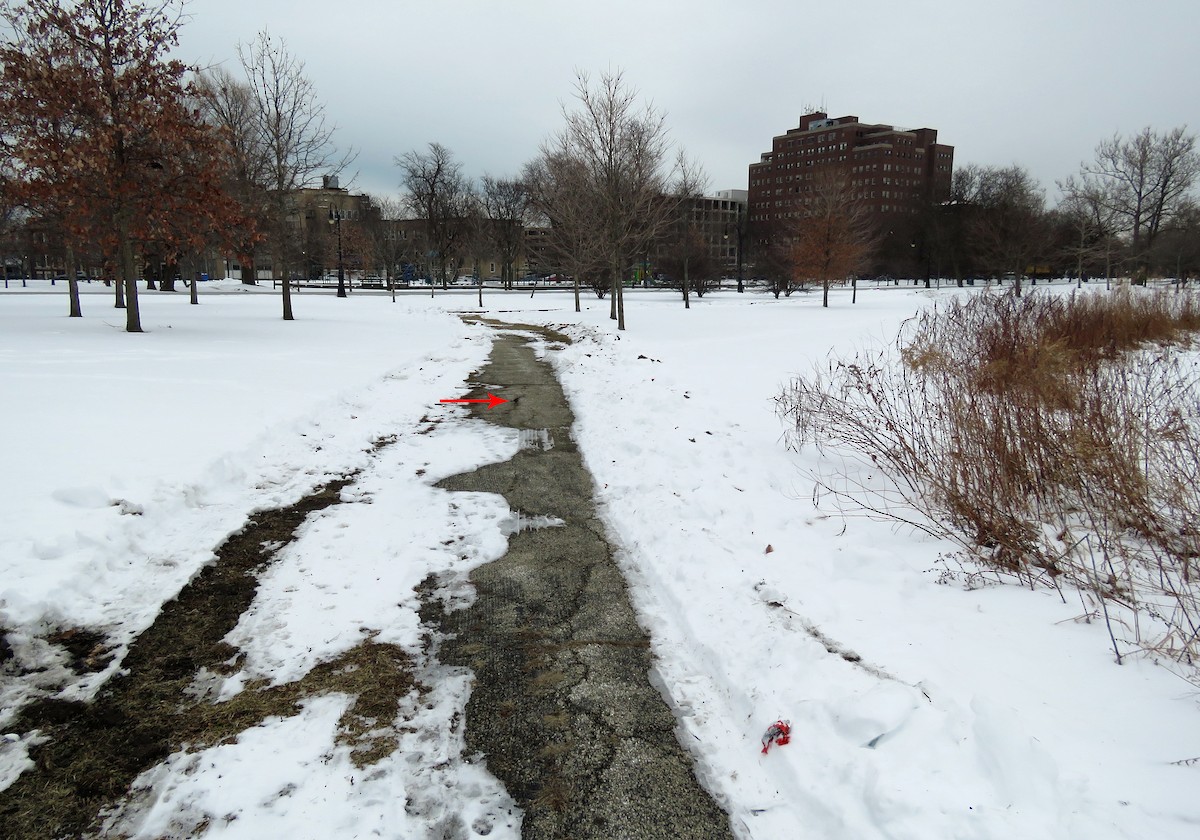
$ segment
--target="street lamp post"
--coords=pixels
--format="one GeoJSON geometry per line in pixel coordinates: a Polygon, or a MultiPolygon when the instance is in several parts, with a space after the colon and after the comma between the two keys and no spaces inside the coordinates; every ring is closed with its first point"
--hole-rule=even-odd
{"type": "Polygon", "coordinates": [[[345,282],[341,227],[341,221],[344,213],[339,209],[331,208],[329,212],[330,216],[330,223],[335,226],[337,241],[337,256],[338,284],[337,297],[343,298],[347,297],[345,282]]]}

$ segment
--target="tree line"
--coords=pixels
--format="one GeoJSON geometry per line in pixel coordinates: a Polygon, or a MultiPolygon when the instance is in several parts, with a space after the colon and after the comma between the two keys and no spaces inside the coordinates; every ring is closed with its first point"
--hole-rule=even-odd
{"type": "Polygon", "coordinates": [[[1034,283],[1039,276],[1071,276],[1079,280],[1127,275],[1140,284],[1152,275],[1173,277],[1183,282],[1200,270],[1200,209],[1195,192],[1200,165],[1196,136],[1181,126],[1161,133],[1148,127],[1131,136],[1116,136],[1098,143],[1092,160],[1081,163],[1079,172],[1057,182],[1060,198],[1056,205],[1048,208],[1043,187],[1022,166],[990,167],[968,165],[953,172],[951,200],[932,227],[931,256],[958,278],[974,273],[1011,273],[1019,292],[1025,274],[1034,283]]]}
{"type": "MultiPolygon", "coordinates": [[[[365,197],[362,209],[345,218],[341,208],[302,207],[297,196],[346,171],[355,156],[335,144],[335,130],[301,61],[266,31],[236,48],[241,72],[190,67],[169,57],[179,41],[183,18],[180,0],[145,3],[122,0],[0,0],[0,14],[9,25],[0,52],[0,224],[52,234],[62,242],[73,317],[80,315],[76,267],[101,265],[132,333],[141,330],[137,298],[140,260],[149,285],[173,290],[176,275],[194,278],[203,253],[225,253],[240,262],[243,282],[255,283],[260,255],[266,255],[281,292],[283,319],[294,319],[290,280],[328,265],[335,243],[330,222],[336,221],[336,257],[360,272],[381,265],[389,287],[407,265],[443,287],[486,254],[499,261],[502,284],[512,288],[529,227],[537,230],[536,269],[573,278],[578,309],[581,287],[609,298],[611,318],[625,328],[624,290],[634,266],[655,266],[681,291],[685,305],[720,275],[695,207],[707,184],[703,170],[670,142],[664,114],[644,101],[619,71],[576,77],[573,101],[563,107],[563,123],[516,175],[470,181],[450,150],[436,141],[395,157],[403,199],[365,197]]],[[[1200,168],[1195,136],[1182,127],[1161,134],[1148,128],[1133,137],[1115,137],[1098,145],[1094,159],[1059,184],[1062,201],[1047,209],[1045,192],[1024,167],[963,166],[953,173],[950,201],[932,202],[910,230],[881,232],[844,176],[823,176],[791,232],[745,255],[777,295],[818,282],[824,290],[880,266],[907,260],[928,283],[931,277],[1012,276],[1019,292],[1023,277],[1044,272],[1083,278],[1124,271],[1140,278],[1156,272],[1185,277],[1199,268],[1200,215],[1193,191],[1200,168]]],[[[734,230],[740,258],[747,231],[740,215],[734,230]]]]}
{"type": "MultiPolygon", "coordinates": [[[[149,5],[129,0],[1,0],[0,11],[9,28],[0,50],[0,183],[5,223],[49,232],[64,243],[72,316],[80,316],[77,266],[101,265],[130,332],[140,332],[137,257],[146,268],[146,282],[174,290],[175,276],[207,250],[231,255],[241,263],[243,282],[256,282],[256,254],[269,252],[273,277],[281,279],[283,319],[293,320],[290,277],[311,262],[322,225],[298,223],[297,193],[346,170],[354,154],[338,150],[322,103],[300,60],[267,31],[237,48],[241,77],[222,68],[200,70],[168,57],[180,40],[183,4],[169,0],[149,5]]],[[[672,187],[698,191],[694,166],[675,185],[671,181],[664,118],[613,72],[594,84],[582,73],[577,80],[578,110],[564,110],[565,126],[515,178],[483,178],[479,188],[468,182],[450,150],[437,143],[396,157],[406,198],[370,200],[367,213],[355,215],[343,242],[338,210],[338,256],[384,264],[388,277],[403,262],[421,262],[442,285],[485,246],[501,260],[503,281],[511,286],[527,223],[544,222],[550,232],[543,250],[546,260],[602,293],[612,291],[612,316],[624,327],[622,272],[676,217],[672,187]],[[423,221],[418,237],[406,244],[390,223],[407,212],[423,221]]]]}
{"type": "Polygon", "coordinates": [[[1025,167],[967,165],[954,169],[948,201],[932,201],[906,231],[884,231],[873,221],[850,179],[837,171],[816,178],[811,199],[791,227],[750,257],[776,296],[816,283],[824,288],[826,305],[830,286],[902,267],[903,275],[930,284],[931,278],[953,278],[959,286],[978,278],[1009,279],[1019,297],[1024,283],[1035,283],[1039,277],[1112,278],[1117,272],[1143,284],[1148,276],[1172,276],[1182,283],[1200,271],[1200,208],[1195,191],[1200,169],[1196,135],[1181,127],[1161,133],[1148,127],[1130,137],[1117,135],[1098,144],[1092,160],[1083,162],[1078,173],[1056,182],[1062,198],[1048,207],[1045,190],[1025,167]]]}

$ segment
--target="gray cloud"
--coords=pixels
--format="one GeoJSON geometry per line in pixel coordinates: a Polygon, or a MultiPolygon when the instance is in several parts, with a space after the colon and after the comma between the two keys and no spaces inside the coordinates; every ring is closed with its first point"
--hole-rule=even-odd
{"type": "Polygon", "coordinates": [[[1165,0],[1138,6],[1119,0],[861,0],[843,4],[766,0],[665,2],[658,0],[609,0],[603,3],[538,0],[444,0],[437,2],[274,0],[190,0],[179,55],[191,62],[236,64],[235,46],[266,27],[303,60],[339,130],[339,142],[359,149],[356,188],[381,195],[399,192],[393,157],[436,140],[452,149],[471,175],[512,175],[535,153],[539,142],[561,125],[561,105],[570,103],[575,71],[620,69],[645,98],[666,112],[673,139],[705,165],[712,189],[745,188],[748,166],[770,147],[771,137],[795,126],[806,105],[824,105],[834,115],[855,114],[864,120],[938,129],[940,141],[956,146],[956,163],[1025,164],[1051,193],[1054,180],[1073,173],[1101,139],[1144,127],[1200,126],[1200,77],[1195,32],[1200,29],[1200,5],[1193,0],[1165,0]]]}

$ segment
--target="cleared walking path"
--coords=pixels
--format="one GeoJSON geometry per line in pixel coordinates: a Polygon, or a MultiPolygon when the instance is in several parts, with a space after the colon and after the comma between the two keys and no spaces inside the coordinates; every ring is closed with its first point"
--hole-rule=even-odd
{"type": "Polygon", "coordinates": [[[438,656],[442,661],[471,668],[477,677],[467,709],[467,749],[484,753],[489,767],[525,811],[524,838],[731,838],[728,818],[695,780],[690,756],[678,745],[673,714],[647,676],[652,663],[648,639],[636,621],[623,580],[594,509],[592,480],[569,433],[574,420],[563,392],[549,365],[537,360],[529,341],[518,332],[500,331],[489,362],[477,377],[477,396],[494,393],[510,401],[490,411],[473,408],[486,421],[522,430],[523,448],[512,460],[449,478],[439,485],[451,490],[496,492],[521,514],[506,555],[471,574],[478,595],[472,608],[439,616],[447,636],[438,656]]]}

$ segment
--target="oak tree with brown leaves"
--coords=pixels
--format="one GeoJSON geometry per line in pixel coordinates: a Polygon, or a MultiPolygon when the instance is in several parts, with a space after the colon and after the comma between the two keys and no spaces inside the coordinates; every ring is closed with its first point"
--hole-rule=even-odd
{"type": "Polygon", "coordinates": [[[23,0],[2,0],[0,13],[10,26],[0,47],[0,134],[16,175],[12,189],[33,212],[54,214],[80,242],[93,243],[119,265],[125,298],[127,332],[141,332],[134,248],[151,242],[174,251],[198,246],[230,211],[222,191],[218,166],[222,138],[200,120],[185,79],[190,69],[167,55],[178,43],[182,6],[174,1],[147,4],[125,0],[23,0]]]}

